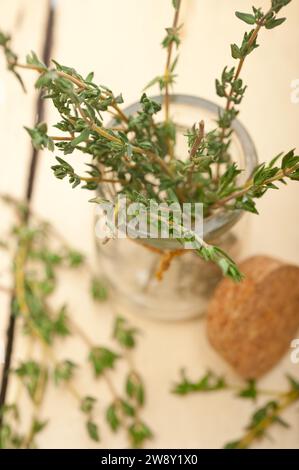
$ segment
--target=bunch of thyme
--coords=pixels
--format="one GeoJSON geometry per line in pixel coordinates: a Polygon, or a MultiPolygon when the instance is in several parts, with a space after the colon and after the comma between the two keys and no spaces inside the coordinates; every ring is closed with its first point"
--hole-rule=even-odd
{"type": "Polygon", "coordinates": [[[26,205],[9,196],[2,196],[2,200],[13,208],[16,214],[16,221],[1,247],[7,251],[12,260],[12,277],[11,286],[0,286],[0,293],[12,295],[13,301],[13,311],[18,323],[22,323],[28,349],[26,356],[8,373],[18,379],[21,386],[25,388],[32,404],[32,418],[28,430],[22,430],[20,419],[19,388],[15,400],[1,408],[0,448],[28,448],[37,447],[36,438],[49,422],[40,418],[42,404],[49,384],[65,388],[74,398],[83,414],[88,434],[93,441],[100,442],[100,430],[95,418],[97,398],[81,392],[76,385],[76,379],[80,373],[80,366],[70,358],[58,359],[55,350],[58,341],[73,334],[86,344],[87,361],[84,368],[89,362],[96,378],[100,377],[106,383],[113,400],[109,405],[105,419],[114,432],[121,428],[127,433],[129,444],[138,448],[153,434],[140,417],[140,412],[145,400],[144,385],[127,351],[136,345],[136,331],[128,326],[125,320],[121,318],[116,319],[113,335],[121,350],[120,352],[93,343],[86,332],[70,316],[66,304],[54,308],[51,296],[57,284],[58,269],[87,267],[91,281],[91,293],[94,300],[103,301],[108,296],[105,287],[99,278],[93,276],[83,255],[79,252],[67,246],[61,236],[48,224],[31,212],[26,205]],[[123,359],[127,362],[128,374],[124,387],[124,393],[118,394],[110,374],[116,362],[123,359]],[[38,354],[33,354],[33,345],[38,346],[38,354]]]}
{"type": "Polygon", "coordinates": [[[265,390],[258,388],[257,384],[255,380],[248,380],[244,386],[240,386],[228,383],[224,377],[218,375],[211,371],[209,371],[195,382],[190,380],[182,369],[181,374],[181,381],[175,384],[172,390],[172,393],[183,396],[192,393],[203,393],[227,390],[233,390],[237,397],[244,399],[249,399],[255,401],[258,397],[267,395],[272,398],[254,411],[246,428],[245,434],[240,438],[224,445],[225,449],[242,449],[249,448],[255,441],[267,436],[268,430],[272,425],[277,424],[289,429],[289,425],[281,416],[285,409],[299,402],[299,381],[290,375],[286,375],[289,387],[286,391],[265,390]]]}
{"type": "MultiPolygon", "coordinates": [[[[29,69],[40,73],[35,85],[42,92],[44,99],[50,99],[62,118],[53,126],[60,131],[59,135],[49,135],[46,123],[39,123],[32,129],[26,128],[35,147],[40,149],[47,148],[52,152],[58,150],[66,157],[77,150],[90,156],[85,175],[79,174],[73,165],[60,156],[56,156],[56,164],[51,167],[57,179],[68,179],[73,188],[80,185],[86,190],[97,190],[102,184],[112,184],[116,193],[124,194],[130,202],[140,201],[148,207],[151,201],[162,202],[199,202],[203,204],[204,215],[208,216],[219,210],[225,211],[240,210],[257,213],[256,200],[261,197],[270,189],[278,189],[277,183],[299,179],[299,158],[293,150],[275,157],[269,164],[263,163],[257,166],[249,180],[240,185],[239,175],[242,171],[232,159],[231,150],[232,124],[239,112],[238,107],[243,99],[246,89],[241,76],[246,58],[258,47],[257,40],[262,29],[270,30],[282,24],[286,19],[279,16],[280,12],[292,0],[271,0],[269,9],[264,13],[261,8],[253,7],[250,13],[236,12],[236,16],[252,28],[245,33],[240,45],[231,44],[232,58],[238,62],[233,68],[225,67],[220,78],[216,80],[216,93],[226,101],[224,109],[220,111],[216,129],[205,133],[204,123],[196,124],[186,132],[189,149],[188,155],[176,155],[176,144],[177,127],[171,116],[170,89],[175,81],[178,56],[174,57],[174,50],[179,47],[181,26],[179,20],[181,0],[173,0],[174,19],[171,27],[167,28],[162,44],[166,51],[166,63],[163,75],[155,77],[146,88],[158,84],[163,97],[164,119],[159,113],[161,105],[143,93],[140,99],[140,109],[136,114],[127,116],[119,107],[123,102],[122,95],[113,93],[108,87],[95,84],[93,72],[84,77],[73,68],[54,62],[50,69],[33,52],[27,56],[26,64],[20,63],[16,54],[11,49],[9,36],[0,32],[0,44],[4,51],[9,69],[19,76],[18,69],[29,69]],[[109,128],[104,126],[106,112],[114,117],[115,127],[109,128]]],[[[235,280],[241,280],[240,272],[232,259],[220,250],[200,240],[196,251],[198,255],[219,265],[224,274],[235,280]]],[[[183,233],[179,241],[184,242],[187,236],[183,233]]],[[[189,232],[188,240],[195,235],[189,232]]]]}

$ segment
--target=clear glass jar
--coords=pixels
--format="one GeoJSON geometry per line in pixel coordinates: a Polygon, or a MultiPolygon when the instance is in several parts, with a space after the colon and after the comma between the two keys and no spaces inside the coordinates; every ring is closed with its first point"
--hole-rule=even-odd
{"type": "MultiPolygon", "coordinates": [[[[204,313],[214,289],[221,278],[220,269],[213,264],[205,262],[196,253],[185,250],[183,254],[173,258],[169,268],[164,274],[162,281],[155,278],[161,262],[161,255],[155,250],[170,251],[180,248],[175,240],[159,239],[143,239],[142,244],[135,240],[125,239],[111,240],[103,245],[101,240],[96,239],[97,254],[101,273],[106,279],[112,291],[111,298],[118,312],[126,311],[162,320],[185,320],[200,316],[204,313]]],[[[239,211],[222,211],[205,219],[203,229],[205,241],[221,247],[237,261],[242,255],[248,231],[245,225],[248,219],[239,211]]],[[[191,128],[194,123],[204,120],[206,131],[213,129],[219,112],[219,106],[207,100],[189,95],[171,95],[171,115],[178,128],[176,150],[178,155],[187,155],[187,142],[184,136],[186,129],[191,128]]],[[[238,162],[239,167],[243,169],[241,181],[248,179],[257,163],[257,154],[253,143],[247,131],[239,121],[235,119],[231,150],[233,160],[238,162]]],[[[134,114],[139,108],[139,103],[135,103],[124,110],[125,114],[134,114]]],[[[114,193],[108,186],[102,190],[105,197],[114,193]]],[[[161,96],[156,96],[152,98],[161,103],[161,96]]]]}

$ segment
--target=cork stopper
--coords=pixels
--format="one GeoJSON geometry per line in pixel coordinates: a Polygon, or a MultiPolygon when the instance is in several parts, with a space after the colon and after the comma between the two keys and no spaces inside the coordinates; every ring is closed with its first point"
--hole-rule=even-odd
{"type": "Polygon", "coordinates": [[[207,330],[209,341],[222,357],[244,378],[257,378],[272,368],[287,351],[299,328],[299,268],[265,256],[255,256],[241,263],[240,268],[246,277],[241,283],[235,283],[229,279],[223,279],[217,287],[208,309],[207,324],[207,330]]]}

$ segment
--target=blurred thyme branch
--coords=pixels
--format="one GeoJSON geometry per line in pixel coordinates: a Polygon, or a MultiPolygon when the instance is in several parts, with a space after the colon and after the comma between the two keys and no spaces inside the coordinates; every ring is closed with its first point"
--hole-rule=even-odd
{"type": "MultiPolygon", "coordinates": [[[[7,289],[8,293],[15,290],[14,315],[23,319],[25,333],[29,343],[35,339],[40,345],[40,349],[47,355],[50,365],[28,358],[10,372],[17,376],[27,390],[34,409],[29,430],[23,436],[19,430],[19,423],[12,424],[12,409],[20,414],[18,401],[4,407],[1,411],[3,423],[0,429],[0,447],[36,447],[36,435],[43,430],[48,422],[39,420],[38,415],[50,377],[56,385],[65,385],[66,389],[73,395],[86,419],[86,428],[91,439],[97,442],[100,440],[100,432],[94,418],[94,406],[97,400],[89,395],[83,396],[74,383],[77,366],[71,359],[58,360],[55,352],[56,338],[67,337],[74,333],[86,343],[90,351],[89,360],[96,377],[102,376],[107,384],[114,403],[121,414],[120,422],[127,432],[129,441],[133,446],[141,446],[152,434],[144,423],[142,428],[135,428],[135,404],[131,404],[117,393],[108,370],[114,368],[115,361],[121,359],[121,355],[107,348],[94,345],[88,334],[69,318],[64,304],[57,312],[50,304],[49,297],[53,292],[57,283],[56,269],[63,266],[74,268],[85,265],[83,255],[68,246],[64,238],[58,235],[59,246],[54,249],[50,235],[50,225],[43,221],[30,210],[31,218],[25,223],[21,215],[29,210],[25,204],[9,196],[1,196],[2,201],[8,203],[16,212],[17,220],[11,231],[16,242],[12,243],[11,236],[6,248],[13,244],[16,248],[16,253],[14,258],[12,288],[7,289]],[[132,438],[132,425],[135,433],[132,438]]],[[[92,295],[95,300],[104,301],[107,296],[101,283],[89,272],[92,277],[92,295]]],[[[111,427],[111,420],[107,417],[108,423],[111,427]]],[[[131,362],[127,365],[131,367],[131,362]]]]}
{"type": "Polygon", "coordinates": [[[281,418],[281,414],[289,407],[299,401],[299,381],[290,375],[287,376],[289,387],[287,391],[265,390],[258,387],[256,380],[248,380],[245,385],[236,385],[228,383],[224,377],[216,374],[212,371],[209,371],[195,382],[191,381],[182,369],[181,374],[181,381],[175,384],[172,390],[172,393],[183,396],[193,393],[205,393],[219,391],[230,390],[234,391],[237,397],[244,399],[249,399],[255,401],[260,397],[266,395],[272,396],[271,400],[262,406],[257,408],[253,414],[244,434],[240,439],[232,441],[226,444],[224,448],[235,449],[242,449],[250,447],[256,440],[266,437],[268,429],[274,424],[278,424],[286,428],[290,426],[281,418]]]}

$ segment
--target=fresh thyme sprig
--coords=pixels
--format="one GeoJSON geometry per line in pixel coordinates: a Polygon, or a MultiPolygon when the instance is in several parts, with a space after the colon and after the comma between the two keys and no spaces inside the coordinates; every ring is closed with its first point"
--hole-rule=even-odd
{"type": "Polygon", "coordinates": [[[165,121],[168,122],[169,120],[169,86],[173,81],[173,74],[176,63],[176,59],[172,64],[172,54],[174,43],[177,47],[180,43],[180,39],[178,34],[179,30],[178,22],[179,20],[179,13],[181,5],[181,0],[176,0],[173,4],[175,11],[175,13],[172,27],[167,29],[167,35],[162,43],[163,47],[167,47],[167,57],[164,78],[165,94],[164,98],[165,114],[165,121]]]}
{"type": "MultiPolygon", "coordinates": [[[[263,164],[256,168],[252,177],[240,187],[239,176],[242,171],[233,160],[230,150],[233,121],[240,111],[236,108],[242,101],[246,90],[241,75],[246,58],[258,47],[257,40],[261,29],[274,29],[286,20],[278,14],[292,0],[271,0],[269,9],[264,13],[261,8],[252,7],[252,13],[235,12],[238,18],[254,28],[245,33],[241,45],[231,44],[232,58],[238,61],[237,67],[224,69],[220,79],[216,80],[216,93],[226,100],[225,110],[220,111],[217,128],[205,133],[203,121],[197,130],[196,125],[186,131],[189,150],[189,155],[177,155],[175,145],[178,128],[171,118],[170,101],[170,88],[174,83],[177,58],[173,58],[174,48],[180,45],[180,32],[179,17],[182,0],[173,0],[174,16],[172,26],[166,29],[167,34],[162,43],[166,51],[166,65],[163,75],[155,77],[147,87],[158,84],[163,95],[164,119],[160,120],[161,105],[143,93],[140,99],[140,108],[137,114],[126,116],[119,106],[124,102],[121,94],[115,94],[105,86],[96,84],[92,72],[85,78],[73,68],[54,62],[52,68],[46,67],[34,52],[28,55],[26,64],[22,64],[11,48],[9,36],[1,33],[0,41],[10,70],[28,69],[40,73],[35,85],[42,92],[45,99],[50,99],[60,115],[61,120],[54,125],[61,133],[57,136],[48,135],[46,123],[39,123],[32,129],[26,128],[35,147],[52,151],[58,150],[66,156],[78,151],[91,157],[87,164],[86,175],[78,174],[73,165],[60,156],[56,156],[56,164],[51,167],[57,179],[67,179],[73,188],[77,186],[90,190],[96,190],[102,185],[112,185],[113,192],[124,194],[130,203],[142,200],[160,202],[202,202],[204,216],[209,216],[220,210],[241,210],[257,213],[255,199],[260,198],[270,189],[276,189],[275,181],[284,182],[288,179],[298,180],[298,168],[299,158],[294,151],[286,152],[279,166],[275,166],[276,158],[269,165],[263,164]],[[110,113],[116,122],[112,128],[104,127],[104,113],[110,113]]],[[[194,251],[207,260],[216,262],[225,274],[235,280],[241,279],[241,275],[232,260],[216,247],[208,247],[204,244],[194,251]]]]}
{"type": "Polygon", "coordinates": [[[227,152],[230,143],[229,139],[232,133],[231,127],[233,121],[239,113],[237,106],[242,102],[246,89],[240,76],[244,65],[245,59],[258,47],[257,40],[261,28],[272,29],[282,24],[287,18],[277,18],[277,15],[282,8],[291,2],[291,0],[272,0],[270,9],[264,14],[260,8],[252,7],[253,13],[248,13],[236,12],[236,16],[247,24],[256,26],[249,32],[245,32],[241,45],[231,44],[231,56],[239,62],[236,68],[229,69],[225,67],[220,80],[216,79],[216,91],[219,97],[225,97],[226,103],[224,111],[220,113],[218,121],[219,129],[218,137],[221,150],[219,162],[228,157],[227,152]]]}
{"type": "Polygon", "coordinates": [[[0,47],[2,47],[6,59],[8,71],[9,69],[15,76],[21,85],[23,90],[26,91],[24,83],[21,76],[20,75],[16,70],[16,69],[15,65],[17,60],[17,56],[13,51],[10,46],[10,42],[11,38],[9,35],[7,35],[0,31],[0,47]]]}
{"type": "MultiPolygon", "coordinates": [[[[192,243],[193,251],[205,261],[209,261],[214,263],[221,269],[222,273],[237,282],[241,281],[243,277],[236,264],[229,255],[224,252],[220,247],[214,246],[207,243],[193,230],[187,229],[176,221],[172,214],[169,214],[166,210],[166,214],[161,213],[157,216],[155,222],[155,215],[151,213],[151,223],[162,224],[169,224],[169,231],[173,236],[173,238],[177,237],[177,241],[183,245],[186,243],[192,243]],[[179,232],[180,236],[176,235],[179,232]]],[[[143,199],[142,202],[146,209],[150,204],[150,201],[143,199]]],[[[90,202],[98,203],[102,198],[97,197],[90,200],[90,202]]],[[[134,217],[135,213],[133,210],[131,216],[134,217]]],[[[136,214],[139,212],[137,207],[136,214]]],[[[113,207],[116,209],[115,203],[113,207]]]]}
{"type": "MultiPolygon", "coordinates": [[[[220,190],[221,197],[212,205],[216,208],[225,206],[229,209],[243,209],[257,214],[258,213],[254,199],[262,197],[269,189],[279,189],[275,182],[279,182],[286,184],[286,179],[299,181],[299,156],[295,156],[295,150],[292,150],[284,155],[281,154],[276,157],[267,165],[264,163],[258,166],[253,173],[252,178],[241,187],[237,187],[230,183],[231,176],[227,173],[221,177],[223,184],[220,190]],[[275,166],[275,163],[280,160],[280,166],[275,166]],[[232,201],[232,205],[227,204],[232,201]]],[[[233,171],[236,172],[238,171],[234,166],[233,171]]]]}
{"type": "Polygon", "coordinates": [[[224,448],[231,449],[242,449],[250,447],[254,441],[265,437],[269,428],[276,423],[288,429],[289,425],[282,419],[281,415],[285,409],[299,401],[299,381],[290,375],[287,376],[289,387],[286,391],[265,390],[259,388],[255,380],[248,380],[245,385],[237,385],[228,383],[224,377],[218,375],[211,371],[209,371],[195,382],[190,380],[186,375],[185,371],[181,370],[181,381],[175,384],[172,390],[172,393],[183,396],[192,393],[203,393],[228,390],[232,390],[238,398],[249,399],[255,401],[261,396],[268,395],[273,397],[261,407],[257,408],[253,414],[244,434],[240,439],[232,441],[226,444],[224,448]]]}

